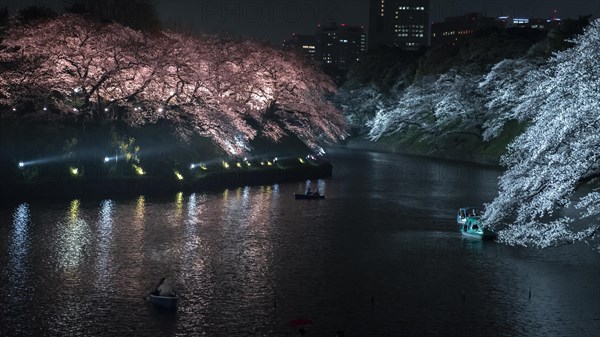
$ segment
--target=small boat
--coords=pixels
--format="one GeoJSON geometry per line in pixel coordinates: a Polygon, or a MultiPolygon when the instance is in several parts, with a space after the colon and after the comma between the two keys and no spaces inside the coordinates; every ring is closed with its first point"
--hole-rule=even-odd
{"type": "Polygon", "coordinates": [[[317,194],[308,194],[294,193],[295,199],[325,199],[325,195],[317,194]]]}
{"type": "Polygon", "coordinates": [[[176,311],[178,298],[177,296],[159,296],[149,292],[148,297],[150,301],[155,307],[163,310],[172,311],[176,311]]]}
{"type": "Polygon", "coordinates": [[[462,207],[464,208],[459,208],[457,215],[457,224],[460,225],[464,225],[468,217],[477,216],[481,216],[480,212],[477,208],[467,207],[462,207]]]}
{"type": "Polygon", "coordinates": [[[461,226],[460,231],[463,236],[473,238],[484,239],[493,239],[497,236],[493,231],[481,225],[479,216],[473,216],[465,218],[465,223],[461,226]]]}

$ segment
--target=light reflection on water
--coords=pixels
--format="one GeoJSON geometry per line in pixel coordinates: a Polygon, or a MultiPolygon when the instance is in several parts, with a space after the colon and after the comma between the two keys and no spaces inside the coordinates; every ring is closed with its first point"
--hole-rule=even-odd
{"type": "Polygon", "coordinates": [[[59,265],[64,272],[69,273],[80,266],[82,262],[84,251],[84,247],[90,243],[91,236],[89,231],[89,227],[86,221],[80,215],[80,200],[76,199],[70,203],[64,223],[58,225],[62,231],[59,235],[59,241],[57,246],[59,250],[59,265]]]}
{"type": "Polygon", "coordinates": [[[110,200],[105,200],[101,202],[98,217],[98,226],[96,238],[98,247],[97,249],[96,278],[95,285],[97,290],[101,292],[107,292],[111,281],[113,278],[112,270],[111,266],[114,262],[111,255],[111,245],[113,240],[112,236],[113,218],[113,214],[115,206],[114,202],[110,200]]]}
{"type": "Polygon", "coordinates": [[[298,331],[288,324],[294,318],[309,318],[315,323],[307,328],[313,336],[333,336],[336,330],[345,330],[347,336],[497,335],[597,336],[600,325],[600,264],[598,255],[582,245],[539,251],[461,238],[452,219],[457,206],[490,199],[495,192],[491,170],[469,167],[462,173],[460,165],[379,154],[362,157],[338,157],[338,170],[331,179],[310,180],[328,199],[295,201],[292,194],[303,191],[308,182],[234,188],[217,192],[175,193],[161,197],[140,196],[130,200],[72,200],[64,202],[22,204],[1,212],[0,258],[2,262],[0,297],[5,298],[2,327],[23,336],[37,336],[41,330],[53,335],[270,336],[296,336],[298,331]],[[181,297],[177,315],[162,315],[142,299],[163,276],[170,277],[181,297]]]}
{"type": "Polygon", "coordinates": [[[9,250],[11,258],[9,268],[13,269],[12,274],[21,275],[25,272],[26,262],[29,247],[28,236],[28,229],[30,222],[30,213],[28,204],[25,203],[18,206],[15,210],[13,216],[13,224],[14,228],[11,242],[9,250]]]}

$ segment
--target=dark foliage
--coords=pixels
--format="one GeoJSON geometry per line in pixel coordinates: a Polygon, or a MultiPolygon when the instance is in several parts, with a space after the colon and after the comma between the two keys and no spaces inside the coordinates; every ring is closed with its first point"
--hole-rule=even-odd
{"type": "Polygon", "coordinates": [[[547,53],[550,54],[565,50],[573,46],[573,43],[569,41],[577,35],[581,35],[590,22],[591,14],[586,16],[581,16],[576,20],[568,20],[562,21],[558,27],[549,32],[547,42],[547,53]]]}
{"type": "Polygon", "coordinates": [[[489,28],[475,32],[470,36],[454,44],[441,45],[430,50],[420,59],[417,74],[419,76],[442,74],[453,68],[465,70],[471,73],[482,73],[488,70],[490,66],[506,59],[518,58],[526,54],[531,47],[546,38],[546,32],[527,28],[513,28],[509,29],[489,28]]]}
{"type": "Polygon", "coordinates": [[[401,82],[410,84],[413,80],[418,58],[423,57],[424,51],[407,51],[391,48],[380,48],[370,52],[358,63],[353,66],[348,75],[347,87],[352,88],[356,88],[361,86],[365,83],[373,83],[384,92],[388,92],[391,88],[401,82]]]}
{"type": "Polygon", "coordinates": [[[151,32],[157,32],[162,29],[162,25],[155,7],[151,0],[129,0],[125,1],[119,0],[75,0],[65,5],[65,12],[85,15],[96,21],[106,23],[113,22],[117,22],[133,29],[151,32]]]}
{"type": "Polygon", "coordinates": [[[3,7],[5,8],[0,8],[0,27],[2,27],[6,25],[8,21],[8,11],[7,7],[3,7]]]}
{"type": "Polygon", "coordinates": [[[30,6],[19,11],[16,18],[20,23],[25,24],[35,23],[43,20],[52,19],[59,15],[53,10],[47,7],[41,6],[30,6]]]}

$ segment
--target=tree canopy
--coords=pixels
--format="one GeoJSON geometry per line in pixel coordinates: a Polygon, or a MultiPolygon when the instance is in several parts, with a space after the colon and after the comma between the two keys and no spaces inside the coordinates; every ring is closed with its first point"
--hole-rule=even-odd
{"type": "Polygon", "coordinates": [[[8,112],[23,118],[73,118],[120,119],[136,125],[164,120],[172,124],[180,136],[185,137],[193,132],[211,139],[230,154],[239,154],[249,150],[247,142],[260,134],[277,142],[283,135],[292,134],[314,149],[320,141],[335,141],[345,136],[345,122],[341,112],[325,99],[335,91],[335,86],[329,77],[310,64],[292,54],[270,47],[263,43],[211,35],[193,36],[166,31],[156,35],[134,30],[117,23],[106,24],[87,20],[78,15],[66,14],[55,19],[31,24],[13,25],[7,31],[0,50],[0,103],[8,112]]]}
{"type": "Polygon", "coordinates": [[[488,225],[500,227],[500,240],[508,243],[544,247],[582,240],[594,236],[600,230],[600,193],[597,188],[600,169],[600,94],[600,20],[596,20],[586,29],[584,34],[573,40],[574,47],[554,55],[546,65],[530,75],[529,87],[520,97],[520,102],[511,110],[516,111],[531,111],[533,115],[531,125],[508,147],[508,153],[502,158],[507,171],[500,177],[500,195],[487,206],[484,219],[488,225]]]}

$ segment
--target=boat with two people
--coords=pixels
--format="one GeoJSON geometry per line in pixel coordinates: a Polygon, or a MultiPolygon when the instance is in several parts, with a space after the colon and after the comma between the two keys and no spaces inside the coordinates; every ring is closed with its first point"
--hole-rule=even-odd
{"type": "Polygon", "coordinates": [[[481,212],[477,208],[469,207],[463,207],[458,209],[457,218],[457,223],[461,228],[465,223],[467,218],[470,217],[481,216],[481,212]]]}
{"type": "Polygon", "coordinates": [[[294,193],[295,199],[325,199],[325,195],[321,194],[317,188],[315,191],[311,191],[310,187],[306,189],[305,193],[294,193]]]}

